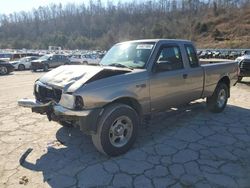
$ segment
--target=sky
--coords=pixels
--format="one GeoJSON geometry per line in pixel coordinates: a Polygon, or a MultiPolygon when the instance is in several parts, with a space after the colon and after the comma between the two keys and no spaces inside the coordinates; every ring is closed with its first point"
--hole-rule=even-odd
{"type": "MultiPolygon", "coordinates": [[[[68,3],[73,3],[80,4],[83,2],[86,4],[88,4],[89,0],[0,0],[0,14],[9,14],[15,12],[25,11],[29,11],[33,9],[33,8],[37,8],[40,6],[44,6],[48,5],[52,3],[57,4],[62,3],[60,4],[65,5],[68,3]]],[[[108,0],[103,0],[100,2],[106,3],[107,1],[108,0]]],[[[111,2],[116,2],[119,0],[115,0],[111,2]]],[[[128,0],[124,0],[127,2],[128,2],[128,0]]],[[[94,0],[93,0],[94,2],[96,1],[94,0]]],[[[123,2],[122,0],[121,2],[123,2]]]]}

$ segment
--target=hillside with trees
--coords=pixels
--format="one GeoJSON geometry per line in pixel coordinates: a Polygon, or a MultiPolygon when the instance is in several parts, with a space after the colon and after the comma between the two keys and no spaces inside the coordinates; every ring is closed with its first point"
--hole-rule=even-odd
{"type": "Polygon", "coordinates": [[[107,49],[114,43],[126,40],[149,38],[180,38],[194,40],[198,48],[250,48],[250,0],[244,0],[155,0],[113,4],[111,1],[105,4],[101,0],[93,1],[90,0],[88,3],[79,5],[73,4],[67,4],[65,7],[60,4],[53,4],[44,7],[40,7],[29,12],[22,12],[5,15],[0,15],[0,48],[11,48],[20,49],[24,48],[43,49],[47,49],[49,45],[54,45],[61,46],[65,49],[107,49]]]}

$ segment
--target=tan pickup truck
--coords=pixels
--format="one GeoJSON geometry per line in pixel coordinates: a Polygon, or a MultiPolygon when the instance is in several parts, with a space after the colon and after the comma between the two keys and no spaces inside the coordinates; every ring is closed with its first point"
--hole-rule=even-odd
{"type": "Polygon", "coordinates": [[[112,47],[101,61],[99,66],[80,65],[62,66],[49,72],[36,81],[34,87],[34,91],[35,99],[22,99],[18,101],[20,106],[32,108],[33,112],[47,115],[48,119],[58,122],[65,126],[79,126],[82,131],[92,136],[93,143],[100,152],[112,156],[119,155],[128,151],[135,141],[142,117],[157,112],[198,99],[203,98],[207,98],[207,104],[209,111],[217,113],[223,111],[230,96],[230,87],[237,82],[238,63],[233,62],[229,62],[213,64],[201,65],[199,63],[194,45],[189,41],[181,40],[155,39],[153,40],[144,40],[130,41],[117,44],[112,47]]]}

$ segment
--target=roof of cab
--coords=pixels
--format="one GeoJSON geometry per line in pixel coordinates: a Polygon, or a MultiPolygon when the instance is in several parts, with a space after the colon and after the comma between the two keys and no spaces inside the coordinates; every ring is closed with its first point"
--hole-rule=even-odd
{"type": "Polygon", "coordinates": [[[157,42],[155,43],[160,42],[168,42],[183,43],[193,43],[189,40],[179,39],[143,39],[139,40],[136,40],[126,41],[118,43],[118,44],[130,42],[157,42]]]}

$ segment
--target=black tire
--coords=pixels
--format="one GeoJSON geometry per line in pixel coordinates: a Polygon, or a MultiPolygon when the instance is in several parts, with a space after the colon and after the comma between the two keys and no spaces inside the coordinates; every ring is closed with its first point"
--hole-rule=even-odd
{"type": "Polygon", "coordinates": [[[38,71],[36,69],[32,69],[33,73],[34,72],[38,71]]]}
{"type": "Polygon", "coordinates": [[[87,61],[83,61],[82,65],[83,64],[84,65],[88,65],[88,62],[87,61]]]}
{"type": "Polygon", "coordinates": [[[221,82],[220,84],[219,82],[212,96],[207,98],[206,103],[207,101],[207,106],[209,110],[210,111],[214,113],[219,113],[223,111],[227,104],[228,99],[229,95],[229,89],[227,85],[225,83],[221,82]]]}
{"type": "Polygon", "coordinates": [[[241,82],[243,78],[242,76],[238,76],[238,82],[241,82]]]}
{"type": "Polygon", "coordinates": [[[70,128],[73,127],[73,123],[70,121],[59,121],[58,123],[64,127],[70,128]]]}
{"type": "Polygon", "coordinates": [[[46,72],[49,70],[49,67],[46,63],[43,68],[43,71],[46,72]]]}
{"type": "Polygon", "coordinates": [[[18,70],[21,71],[25,70],[25,66],[22,64],[21,63],[18,67],[18,70]]]}
{"type": "Polygon", "coordinates": [[[0,67],[1,71],[0,69],[0,75],[5,75],[9,74],[9,69],[7,67],[3,66],[0,67]]]}
{"type": "MultiPolygon", "coordinates": [[[[123,104],[113,104],[106,107],[105,108],[103,113],[98,123],[98,127],[97,132],[96,134],[92,135],[92,139],[93,143],[99,152],[109,156],[117,156],[127,152],[132,146],[136,140],[139,123],[140,123],[139,118],[137,113],[134,109],[127,105],[123,104]],[[118,134],[120,132],[120,128],[116,129],[115,125],[118,124],[119,119],[122,123],[123,120],[118,118],[124,118],[129,121],[122,125],[125,125],[130,122],[130,128],[126,129],[127,128],[122,127],[123,131],[122,136],[126,139],[124,145],[116,146],[112,143],[112,134],[112,129],[118,134]],[[128,137],[127,139],[125,138],[128,137]]],[[[123,139],[118,138],[118,142],[122,140],[123,139]]],[[[114,132],[114,137],[117,136],[114,132]]],[[[114,143],[118,145],[120,143],[114,143]]]]}

